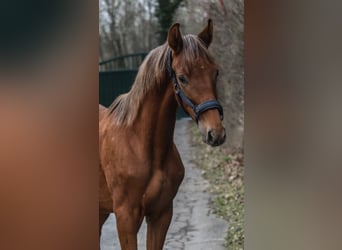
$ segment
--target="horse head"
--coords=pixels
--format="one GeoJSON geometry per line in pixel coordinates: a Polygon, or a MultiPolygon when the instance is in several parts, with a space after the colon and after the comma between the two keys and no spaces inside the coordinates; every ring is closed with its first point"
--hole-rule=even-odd
{"type": "Polygon", "coordinates": [[[208,48],[212,41],[213,35],[213,22],[209,19],[207,26],[196,36],[192,35],[182,36],[179,27],[179,23],[173,25],[168,32],[167,42],[169,47],[168,58],[168,70],[175,88],[175,92],[178,103],[183,109],[187,113],[196,121],[201,132],[202,136],[204,142],[212,146],[218,146],[225,142],[226,134],[225,129],[222,123],[223,117],[223,112],[222,107],[217,100],[216,86],[218,75],[218,67],[208,53],[208,48]]]}

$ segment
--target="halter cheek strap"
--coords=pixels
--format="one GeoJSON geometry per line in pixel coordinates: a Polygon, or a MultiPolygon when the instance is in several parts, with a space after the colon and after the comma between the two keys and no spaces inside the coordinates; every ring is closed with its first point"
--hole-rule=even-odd
{"type": "Polygon", "coordinates": [[[202,113],[208,110],[215,109],[217,109],[220,115],[221,120],[223,120],[223,109],[220,103],[216,100],[209,100],[202,103],[196,106],[184,93],[180,88],[179,84],[178,83],[176,75],[173,69],[172,68],[172,56],[171,51],[169,48],[168,53],[167,69],[172,80],[175,88],[175,92],[179,102],[182,108],[185,113],[189,114],[185,108],[184,105],[185,102],[193,111],[195,116],[195,120],[197,124],[198,123],[199,117],[202,113]]]}

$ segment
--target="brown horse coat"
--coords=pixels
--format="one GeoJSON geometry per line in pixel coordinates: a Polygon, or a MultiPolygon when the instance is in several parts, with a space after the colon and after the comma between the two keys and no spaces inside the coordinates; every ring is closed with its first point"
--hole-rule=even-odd
{"type": "MultiPolygon", "coordinates": [[[[198,36],[189,35],[181,37],[178,23],[170,28],[167,43],[151,51],[144,61],[139,70],[138,74],[130,92],[117,98],[108,109],[100,105],[99,112],[99,152],[100,156],[99,179],[99,209],[100,229],[111,211],[116,214],[117,228],[122,249],[137,249],[137,240],[136,235],[145,216],[147,223],[147,249],[162,249],[167,231],[172,217],[172,203],[184,175],[184,168],[178,152],[173,140],[173,136],[176,118],[177,101],[174,88],[166,69],[168,49],[172,49],[173,57],[172,66],[176,73],[184,74],[189,83],[183,86],[184,93],[188,95],[191,100],[197,104],[205,100],[216,99],[216,92],[215,88],[217,67],[208,55],[207,47],[210,43],[212,38],[212,22],[209,20],[208,24],[198,36]]],[[[205,142],[209,134],[220,144],[224,141],[225,133],[217,110],[208,110],[200,116],[199,125],[205,142]]],[[[193,118],[193,111],[186,107],[193,118]]]]}

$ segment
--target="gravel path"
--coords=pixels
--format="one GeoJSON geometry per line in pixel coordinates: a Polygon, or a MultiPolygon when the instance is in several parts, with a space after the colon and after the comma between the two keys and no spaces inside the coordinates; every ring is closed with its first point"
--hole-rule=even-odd
{"type": "MultiPolygon", "coordinates": [[[[176,122],[175,136],[174,138],[185,167],[185,177],[177,195],[174,201],[174,212],[172,221],[169,229],[164,247],[165,250],[224,250],[223,244],[225,235],[228,225],[226,221],[218,218],[212,213],[210,208],[211,196],[206,190],[209,184],[201,175],[200,170],[198,170],[192,160],[194,154],[192,145],[190,144],[188,126],[189,120],[183,119],[176,122]]],[[[102,230],[101,245],[101,250],[109,250],[120,249],[116,231],[115,218],[112,213],[104,225],[102,230]]],[[[139,250],[145,249],[146,224],[144,221],[138,235],[138,240],[139,250]]]]}

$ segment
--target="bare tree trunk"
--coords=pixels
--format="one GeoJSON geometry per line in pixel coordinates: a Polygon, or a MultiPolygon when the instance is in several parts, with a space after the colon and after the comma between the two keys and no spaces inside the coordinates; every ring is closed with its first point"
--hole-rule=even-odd
{"type": "Polygon", "coordinates": [[[149,0],[147,4],[148,4],[148,23],[149,27],[148,31],[149,29],[148,38],[148,50],[151,50],[152,48],[152,32],[151,34],[152,26],[152,20],[153,16],[152,11],[151,1],[149,0]]]}

